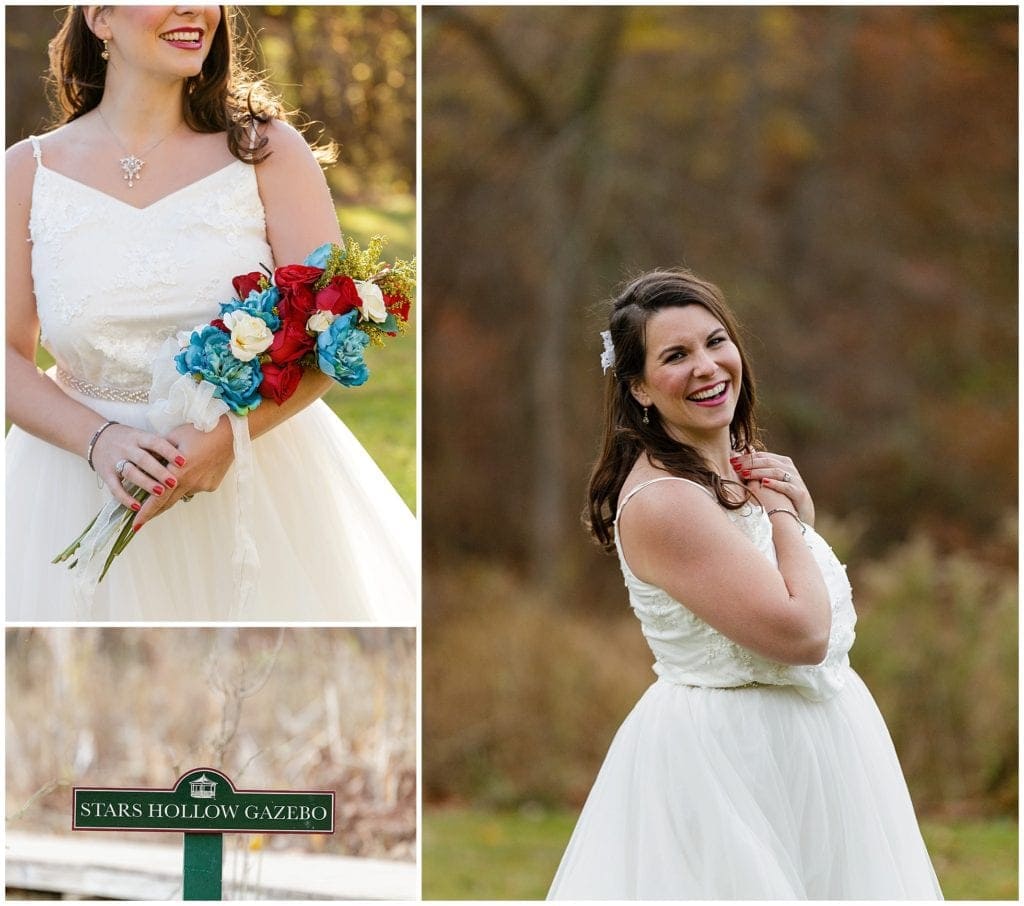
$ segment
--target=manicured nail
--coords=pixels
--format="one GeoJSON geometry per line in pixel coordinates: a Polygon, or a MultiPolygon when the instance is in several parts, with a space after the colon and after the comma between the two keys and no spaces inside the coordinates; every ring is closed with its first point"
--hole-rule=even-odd
{"type": "Polygon", "coordinates": [[[750,477],[751,473],[751,470],[747,469],[743,469],[742,474],[744,478],[750,477]]]}
{"type": "Polygon", "coordinates": [[[133,502],[131,505],[131,509],[136,512],[139,512],[141,509],[141,504],[137,502],[133,502]]]}
{"type": "Polygon", "coordinates": [[[768,486],[773,484],[773,480],[765,478],[767,479],[762,479],[762,485],[768,486]]]}
{"type": "Polygon", "coordinates": [[[177,482],[173,477],[169,477],[165,482],[167,487],[172,488],[176,486],[177,482]]]}
{"type": "Polygon", "coordinates": [[[179,455],[175,457],[174,462],[179,466],[185,466],[186,462],[185,458],[179,455]]]}
{"type": "Polygon", "coordinates": [[[141,529],[142,525],[140,524],[136,524],[134,525],[133,526],[133,532],[137,532],[141,529]]]}
{"type": "Polygon", "coordinates": [[[739,462],[740,458],[738,456],[734,456],[729,458],[729,461],[734,464],[739,462]]]}
{"type": "Polygon", "coordinates": [[[734,469],[735,470],[739,471],[741,468],[741,463],[737,460],[735,460],[731,462],[731,463],[734,469]]]}
{"type": "Polygon", "coordinates": [[[153,487],[153,493],[159,496],[163,494],[164,490],[163,486],[158,485],[153,487]]]}

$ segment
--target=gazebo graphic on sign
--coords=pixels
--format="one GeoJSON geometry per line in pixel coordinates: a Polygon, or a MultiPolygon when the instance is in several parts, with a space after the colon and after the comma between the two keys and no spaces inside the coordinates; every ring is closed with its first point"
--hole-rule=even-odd
{"type": "Polygon", "coordinates": [[[211,780],[204,774],[190,782],[190,797],[198,799],[211,799],[215,798],[216,781],[211,780]]]}

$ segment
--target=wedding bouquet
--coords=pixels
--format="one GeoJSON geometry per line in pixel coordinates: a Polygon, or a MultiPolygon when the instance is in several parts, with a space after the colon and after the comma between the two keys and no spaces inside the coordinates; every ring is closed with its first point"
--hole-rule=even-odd
{"type": "MultiPolygon", "coordinates": [[[[232,279],[236,297],[220,305],[220,316],[166,342],[155,364],[147,416],[155,430],[163,434],[185,423],[210,432],[227,412],[243,418],[266,398],[282,404],[295,392],[305,369],[317,368],[343,386],[358,387],[370,377],[363,355],[367,345],[384,346],[386,338],[402,334],[407,326],[415,284],[415,261],[381,262],[384,238],[377,236],[364,251],[355,240],[346,239],[343,245],[326,244],[314,250],[302,263],[279,267],[272,273],[251,272],[232,279]]],[[[96,572],[92,562],[110,546],[96,583],[102,581],[114,560],[134,537],[132,510],[112,499],[104,506],[81,535],[52,561],[73,568],[81,562],[96,572]]],[[[141,503],[149,494],[139,487],[132,496],[141,503]]]]}

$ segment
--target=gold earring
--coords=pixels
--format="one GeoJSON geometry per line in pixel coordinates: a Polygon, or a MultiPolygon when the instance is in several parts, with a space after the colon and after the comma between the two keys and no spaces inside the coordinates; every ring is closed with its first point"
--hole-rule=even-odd
{"type": "Polygon", "coordinates": [[[104,61],[108,61],[110,58],[108,43],[108,39],[103,39],[103,49],[101,53],[101,56],[104,61]]]}

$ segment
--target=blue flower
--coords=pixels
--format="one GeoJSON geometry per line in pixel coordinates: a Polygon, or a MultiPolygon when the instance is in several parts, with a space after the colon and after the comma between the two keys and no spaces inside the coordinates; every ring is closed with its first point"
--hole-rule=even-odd
{"type": "Polygon", "coordinates": [[[331,243],[327,243],[317,248],[310,253],[302,263],[307,266],[323,269],[327,267],[328,260],[333,247],[331,243]]]}
{"type": "Polygon", "coordinates": [[[363,350],[370,341],[366,333],[355,326],[359,313],[356,309],[332,321],[330,327],[318,334],[317,349],[319,367],[326,374],[344,386],[354,387],[365,383],[369,376],[369,372],[363,360],[363,350]]]}
{"type": "Polygon", "coordinates": [[[272,285],[263,291],[253,289],[244,300],[234,299],[220,305],[221,317],[231,312],[241,310],[264,320],[270,330],[275,332],[280,326],[280,319],[274,311],[280,299],[280,291],[272,285]]]}
{"type": "Polygon", "coordinates": [[[260,404],[261,400],[258,390],[263,375],[257,358],[247,362],[241,362],[232,355],[230,349],[230,335],[211,325],[205,325],[199,329],[192,332],[189,345],[175,357],[175,364],[179,373],[192,375],[198,379],[206,380],[216,387],[214,395],[223,400],[237,415],[245,415],[260,404]]]}

